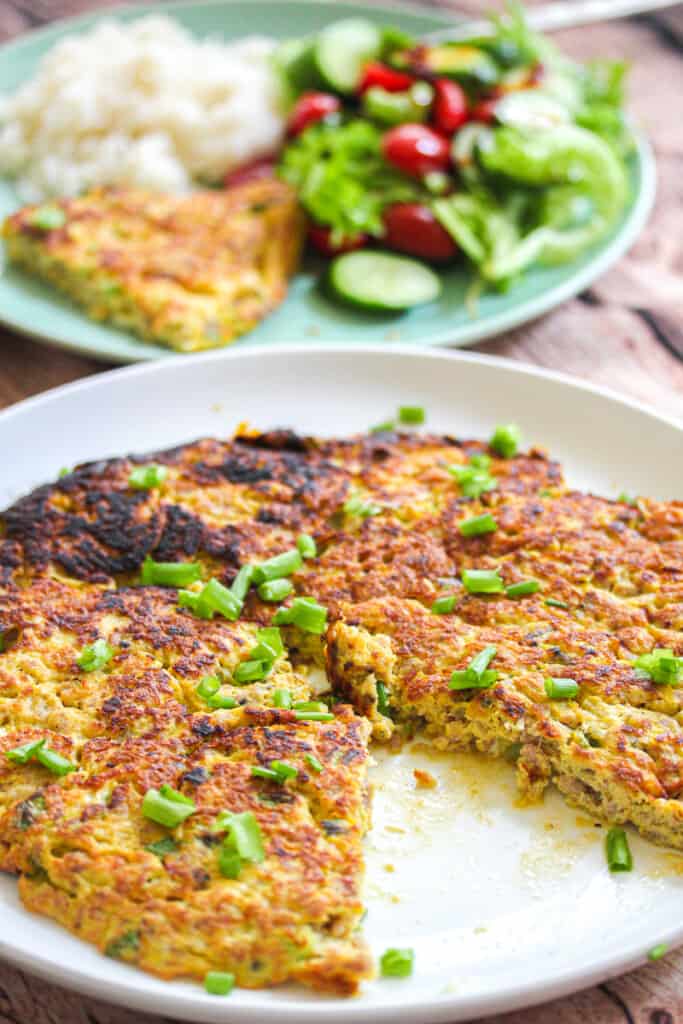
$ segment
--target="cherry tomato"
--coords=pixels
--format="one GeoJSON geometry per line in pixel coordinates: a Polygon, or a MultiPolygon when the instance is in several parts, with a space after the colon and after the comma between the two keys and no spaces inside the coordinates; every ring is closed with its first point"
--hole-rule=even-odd
{"type": "Polygon", "coordinates": [[[368,89],[375,86],[380,87],[389,92],[398,92],[406,90],[415,82],[415,77],[393,69],[388,66],[378,62],[371,62],[365,66],[360,84],[357,93],[362,94],[368,89]]]}
{"type": "Polygon", "coordinates": [[[333,257],[342,253],[353,251],[365,247],[369,238],[363,234],[347,237],[341,243],[335,244],[331,241],[332,229],[326,226],[317,224],[310,224],[308,231],[308,238],[313,247],[324,256],[333,257]]]}
{"type": "Polygon", "coordinates": [[[436,130],[445,135],[453,135],[468,119],[468,107],[466,95],[463,90],[456,82],[446,79],[438,79],[433,83],[435,92],[433,107],[433,123],[436,130]]]}
{"type": "Polygon", "coordinates": [[[297,101],[288,119],[288,133],[290,137],[297,136],[311,124],[339,111],[341,107],[341,101],[332,94],[320,92],[304,92],[297,101]]]}
{"type": "Polygon", "coordinates": [[[449,141],[433,130],[421,124],[407,123],[392,128],[383,135],[382,149],[385,159],[406,174],[421,177],[430,172],[444,170],[449,166],[450,150],[449,141]]]}
{"type": "Polygon", "coordinates": [[[276,164],[272,158],[262,158],[237,167],[225,175],[223,183],[226,188],[230,188],[246,184],[251,182],[269,179],[275,176],[276,164]]]}
{"type": "Polygon", "coordinates": [[[473,106],[470,112],[470,116],[471,120],[487,123],[492,123],[495,118],[495,111],[497,100],[495,97],[489,99],[481,100],[473,106]]]}
{"type": "Polygon", "coordinates": [[[417,203],[396,203],[385,210],[383,219],[386,231],[383,241],[388,247],[430,262],[443,263],[452,260],[458,251],[456,244],[428,207],[417,203]]]}

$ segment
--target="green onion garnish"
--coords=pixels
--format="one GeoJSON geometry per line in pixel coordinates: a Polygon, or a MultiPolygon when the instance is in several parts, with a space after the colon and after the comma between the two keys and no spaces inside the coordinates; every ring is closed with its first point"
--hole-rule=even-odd
{"type": "Polygon", "coordinates": [[[145,849],[161,858],[169,854],[177,851],[179,847],[174,838],[169,835],[159,840],[146,845],[145,849]]]}
{"type": "Polygon", "coordinates": [[[611,872],[624,872],[631,871],[633,866],[632,856],[628,842],[627,836],[623,828],[617,827],[610,829],[606,837],[606,854],[608,866],[611,872]]]}
{"type": "Polygon", "coordinates": [[[292,700],[290,691],[283,689],[276,689],[273,693],[273,705],[277,708],[289,709],[292,705],[292,700]]]}
{"type": "Polygon", "coordinates": [[[258,586],[258,595],[264,601],[272,603],[280,602],[292,592],[294,588],[290,580],[283,578],[266,581],[258,586]]]}
{"type": "Polygon", "coordinates": [[[235,879],[239,877],[242,865],[242,859],[232,843],[229,840],[224,843],[219,851],[218,860],[218,865],[221,875],[228,878],[235,879]]]}
{"type": "Polygon", "coordinates": [[[27,219],[30,226],[43,231],[51,231],[63,227],[66,222],[66,215],[63,209],[56,205],[52,204],[47,204],[37,207],[29,214],[27,219]]]}
{"type": "Polygon", "coordinates": [[[453,690],[474,689],[487,689],[498,679],[498,672],[487,669],[497,652],[496,646],[488,645],[471,660],[467,668],[463,670],[455,670],[452,674],[448,687],[453,690]]]}
{"type": "Polygon", "coordinates": [[[547,598],[544,603],[548,606],[561,608],[568,609],[569,605],[565,602],[557,599],[551,598],[547,598]]]}
{"type": "Polygon", "coordinates": [[[153,465],[139,466],[132,470],[129,476],[128,481],[129,486],[138,490],[147,490],[160,487],[168,474],[168,468],[164,466],[152,464],[153,465]]]}
{"type": "Polygon", "coordinates": [[[426,417],[426,413],[424,407],[416,406],[400,406],[398,410],[398,418],[400,423],[408,425],[421,425],[425,423],[426,417]]]}
{"type": "Polygon", "coordinates": [[[384,716],[389,716],[390,707],[387,689],[384,683],[380,681],[376,682],[377,706],[378,712],[384,716]]]}
{"type": "Polygon", "coordinates": [[[226,840],[233,846],[241,859],[256,864],[261,863],[265,856],[261,831],[257,820],[252,812],[247,811],[242,813],[220,812],[216,822],[216,827],[218,831],[227,830],[226,840]]]}
{"type": "Polygon", "coordinates": [[[268,580],[273,580],[289,576],[302,567],[303,559],[298,549],[291,549],[254,566],[253,575],[253,582],[258,585],[268,580]]]}
{"type": "Polygon", "coordinates": [[[511,458],[517,453],[521,439],[521,432],[515,424],[497,426],[489,443],[491,449],[503,458],[511,458]]]}
{"type": "Polygon", "coordinates": [[[497,528],[497,522],[489,512],[481,515],[465,520],[459,524],[460,533],[465,537],[470,537],[494,532],[497,528]]]}
{"type": "Polygon", "coordinates": [[[451,612],[454,610],[456,603],[456,597],[451,595],[438,598],[434,602],[431,607],[431,611],[436,614],[446,614],[451,612]]]}
{"type": "Polygon", "coordinates": [[[637,502],[635,498],[622,491],[617,497],[615,501],[626,504],[630,506],[635,506],[637,502]]]}
{"type": "Polygon", "coordinates": [[[312,536],[305,534],[301,534],[297,539],[296,543],[298,551],[304,559],[313,558],[317,556],[317,548],[315,540],[312,536]]]}
{"type": "Polygon", "coordinates": [[[299,710],[294,712],[295,716],[298,721],[309,721],[328,722],[334,720],[334,715],[328,712],[314,711],[303,711],[299,710]]]}
{"type": "Polygon", "coordinates": [[[396,422],[393,420],[387,420],[370,428],[369,433],[377,433],[390,432],[394,430],[396,426],[396,422]]]}
{"type": "Polygon", "coordinates": [[[284,653],[284,647],[279,628],[275,627],[267,627],[259,629],[256,634],[257,644],[250,652],[250,659],[261,660],[269,660],[274,661],[284,653]]]}
{"type": "Polygon", "coordinates": [[[189,608],[198,618],[211,619],[217,613],[233,622],[237,619],[242,609],[242,601],[236,597],[234,593],[216,579],[212,578],[204,586],[201,591],[197,592],[185,590],[178,590],[178,606],[189,608]]]}
{"type": "Polygon", "coordinates": [[[71,772],[76,771],[76,766],[57,752],[44,745],[40,745],[35,752],[35,757],[43,766],[47,768],[54,774],[61,777],[71,772]]]}
{"type": "Polygon", "coordinates": [[[43,739],[32,741],[7,751],[6,752],[7,759],[14,763],[24,765],[33,759],[39,748],[43,747],[45,740],[43,739]]]}
{"type": "Polygon", "coordinates": [[[314,772],[319,773],[323,772],[323,765],[314,755],[310,754],[305,754],[305,761],[314,772]]]}
{"type": "Polygon", "coordinates": [[[481,594],[499,593],[505,591],[505,585],[499,574],[499,570],[497,568],[493,570],[483,569],[479,570],[475,569],[464,569],[461,576],[462,582],[468,592],[474,594],[481,594]]]}
{"type": "Polygon", "coordinates": [[[280,608],[275,614],[272,621],[276,625],[294,625],[303,631],[319,635],[324,632],[327,624],[327,609],[319,604],[313,598],[297,597],[289,607],[280,608]]]}
{"type": "Polygon", "coordinates": [[[372,517],[378,515],[383,511],[383,507],[379,504],[372,502],[365,502],[360,496],[354,495],[347,500],[342,507],[345,514],[362,518],[372,517]]]}
{"type": "Polygon", "coordinates": [[[544,681],[545,692],[550,699],[557,700],[573,699],[579,694],[579,686],[576,681],[570,678],[566,678],[546,677],[544,681]]]}
{"type": "Polygon", "coordinates": [[[322,711],[326,712],[329,710],[327,704],[321,701],[297,701],[291,705],[293,710],[302,711],[322,711]]]}
{"type": "Polygon", "coordinates": [[[404,978],[412,975],[414,964],[414,951],[409,948],[390,948],[385,951],[380,960],[380,969],[383,977],[391,977],[404,978]]]}
{"type": "Polygon", "coordinates": [[[193,800],[165,784],[158,790],[151,788],[145,794],[142,805],[142,811],[143,815],[153,821],[166,827],[172,828],[180,824],[194,812],[196,808],[193,800]]]}
{"type": "Polygon", "coordinates": [[[88,672],[100,670],[110,661],[113,656],[114,652],[111,646],[104,639],[100,638],[93,643],[84,647],[76,663],[84,672],[88,672]]]}
{"type": "Polygon", "coordinates": [[[650,950],[647,955],[650,961],[655,962],[662,958],[668,951],[668,945],[664,943],[661,943],[650,950]]]}
{"type": "Polygon", "coordinates": [[[270,762],[269,768],[258,765],[252,767],[251,772],[252,776],[263,778],[283,785],[288,779],[295,778],[298,774],[297,769],[293,766],[281,761],[275,760],[270,762]]]}
{"type": "Polygon", "coordinates": [[[514,599],[535,593],[540,589],[540,582],[535,579],[529,579],[512,584],[506,588],[506,596],[514,599]]]}
{"type": "Polygon", "coordinates": [[[489,472],[490,459],[488,456],[474,454],[466,465],[455,464],[448,466],[448,471],[455,479],[459,485],[463,495],[469,498],[478,498],[484,493],[496,487],[498,481],[489,472]]]}
{"type": "Polygon", "coordinates": [[[205,975],[204,982],[204,986],[207,993],[214,995],[226,996],[232,992],[235,982],[235,977],[232,973],[216,971],[210,971],[205,975]]]}
{"type": "Polygon", "coordinates": [[[652,652],[640,655],[633,663],[635,667],[643,672],[658,685],[676,686],[683,681],[683,658],[674,656],[672,649],[666,648],[655,648],[652,652]]]}
{"type": "Polygon", "coordinates": [[[233,673],[233,678],[234,682],[240,685],[263,680],[267,677],[272,668],[273,663],[269,660],[258,660],[250,659],[237,665],[233,673]]]}
{"type": "Polygon", "coordinates": [[[202,699],[206,700],[211,697],[217,692],[221,685],[220,680],[217,675],[205,675],[196,688],[196,692],[202,699]]]}
{"type": "Polygon", "coordinates": [[[238,601],[243,602],[246,597],[253,580],[254,566],[250,565],[244,565],[239,570],[230,587],[230,591],[238,601]]]}
{"type": "Polygon", "coordinates": [[[144,560],[141,572],[141,584],[175,587],[185,587],[201,578],[201,567],[200,563],[184,562],[156,562],[149,555],[144,560]]]}

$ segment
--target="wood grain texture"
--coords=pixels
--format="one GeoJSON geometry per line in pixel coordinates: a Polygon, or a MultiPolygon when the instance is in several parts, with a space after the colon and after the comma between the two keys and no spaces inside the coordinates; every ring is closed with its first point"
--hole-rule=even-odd
{"type": "MultiPolygon", "coordinates": [[[[593,56],[625,57],[632,62],[631,109],[652,140],[658,158],[659,186],[656,208],[644,234],[625,257],[586,293],[530,325],[475,347],[479,350],[564,371],[635,397],[660,411],[683,418],[683,120],[679,109],[683,90],[683,4],[657,15],[568,31],[558,37],[567,50],[584,59],[593,56]]],[[[489,1018],[480,1024],[683,1024],[683,951],[594,989],[533,1009],[489,1018]]],[[[0,1024],[161,1024],[163,1020],[78,996],[5,965],[0,965],[0,1024]]],[[[104,369],[102,364],[44,347],[0,329],[0,407],[46,389],[104,369]]],[[[0,0],[0,39],[7,38],[59,16],[81,12],[95,5],[95,0],[0,0]]],[[[491,5],[487,0],[461,0],[450,8],[479,15],[491,5]]],[[[445,0],[432,0],[430,6],[449,9],[445,0]]],[[[98,7],[110,6],[109,0],[99,0],[98,7]]]]}

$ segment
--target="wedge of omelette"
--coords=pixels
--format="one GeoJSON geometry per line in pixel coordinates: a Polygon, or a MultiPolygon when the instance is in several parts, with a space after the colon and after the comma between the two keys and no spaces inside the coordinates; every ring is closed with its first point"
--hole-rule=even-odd
{"type": "Polygon", "coordinates": [[[298,266],[303,240],[304,224],[294,191],[284,183],[269,179],[223,191],[204,191],[181,197],[134,190],[98,189],[77,198],[26,207],[6,219],[2,231],[9,262],[63,291],[95,321],[108,321],[149,341],[186,353],[226,345],[257,325],[285,298],[288,280],[298,266]]]}

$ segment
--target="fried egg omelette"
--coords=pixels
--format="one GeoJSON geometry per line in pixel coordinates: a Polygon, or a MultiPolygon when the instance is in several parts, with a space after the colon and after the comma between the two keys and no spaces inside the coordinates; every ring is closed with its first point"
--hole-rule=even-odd
{"type": "Polygon", "coordinates": [[[653,841],[683,850],[683,678],[683,503],[605,499],[569,490],[559,465],[538,449],[503,457],[494,446],[426,434],[385,431],[342,440],[308,438],[283,430],[262,434],[243,428],[230,440],[202,439],[167,451],[84,464],[18,501],[2,515],[0,602],[0,867],[17,874],[25,906],[51,917],[107,954],[166,978],[203,978],[210,971],[231,972],[239,986],[258,988],[293,980],[330,994],[351,995],[374,968],[358,928],[362,919],[363,836],[369,825],[368,745],[421,732],[440,748],[473,748],[515,763],[521,794],[533,801],[553,782],[569,802],[612,824],[631,823],[653,841]],[[573,686],[561,699],[547,683],[560,680],[573,686]],[[249,842],[241,848],[237,822],[248,822],[249,842]]]}

